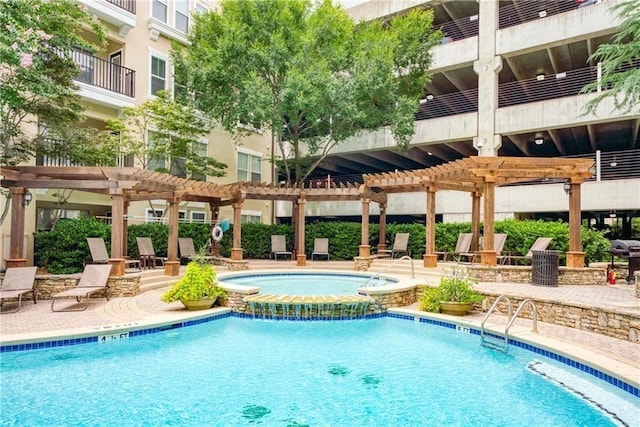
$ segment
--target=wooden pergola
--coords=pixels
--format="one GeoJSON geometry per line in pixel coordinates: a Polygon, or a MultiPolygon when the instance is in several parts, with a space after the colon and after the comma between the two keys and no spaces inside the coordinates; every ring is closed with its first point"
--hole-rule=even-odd
{"type": "Polygon", "coordinates": [[[478,249],[481,198],[483,198],[484,224],[484,232],[483,247],[481,251],[481,264],[495,267],[497,259],[494,243],[495,187],[544,179],[564,180],[569,200],[569,250],[567,254],[567,267],[582,267],[584,263],[584,254],[581,247],[581,184],[593,175],[594,161],[589,159],[556,158],[480,157],[474,156],[425,169],[412,171],[364,175],[364,184],[369,188],[382,190],[387,193],[398,193],[426,191],[426,247],[424,259],[424,267],[436,267],[438,257],[435,253],[435,210],[436,194],[438,190],[466,191],[472,194],[472,213],[473,251],[478,249]]]}
{"type": "Polygon", "coordinates": [[[241,233],[241,209],[245,200],[289,201],[293,203],[293,221],[295,225],[295,247],[298,266],[306,266],[305,243],[305,206],[308,201],[360,201],[362,205],[362,229],[359,256],[370,258],[369,231],[369,206],[372,201],[380,205],[380,250],[386,249],[385,240],[387,194],[423,191],[427,192],[425,267],[435,267],[438,261],[435,252],[435,200],[437,191],[442,189],[471,192],[472,196],[472,225],[476,250],[479,232],[481,198],[484,197],[484,245],[481,252],[481,262],[485,265],[496,265],[496,253],[493,246],[494,222],[494,187],[545,178],[565,180],[569,183],[569,221],[570,237],[567,266],[582,266],[584,262],[580,236],[580,190],[582,182],[592,176],[593,161],[586,159],[491,157],[471,157],[441,165],[420,170],[364,175],[364,184],[351,183],[334,185],[327,188],[316,188],[242,182],[224,185],[181,178],[166,174],[135,168],[14,166],[0,168],[1,185],[9,189],[13,200],[11,213],[12,227],[7,267],[26,265],[26,260],[22,258],[25,210],[24,197],[29,188],[46,189],[71,189],[111,196],[112,228],[111,242],[114,274],[124,274],[124,258],[127,254],[127,213],[130,201],[165,200],[168,204],[168,261],[165,266],[165,274],[177,276],[179,267],[178,248],[178,208],[182,201],[208,202],[215,222],[220,207],[231,205],[233,209],[233,237],[231,260],[242,260],[241,233]]]}

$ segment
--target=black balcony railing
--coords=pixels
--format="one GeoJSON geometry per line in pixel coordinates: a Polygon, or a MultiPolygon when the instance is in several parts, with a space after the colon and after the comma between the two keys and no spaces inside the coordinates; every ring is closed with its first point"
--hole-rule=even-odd
{"type": "Polygon", "coordinates": [[[479,31],[478,19],[478,15],[474,15],[469,17],[459,19],[443,23],[440,27],[444,33],[444,37],[441,44],[443,44],[471,37],[477,36],[479,31]]]}
{"type": "Polygon", "coordinates": [[[565,12],[578,8],[578,3],[574,0],[541,0],[531,1],[527,0],[518,2],[499,8],[499,27],[500,29],[521,24],[525,22],[532,21],[565,12]]]}
{"type": "Polygon", "coordinates": [[[477,111],[478,107],[478,93],[477,89],[474,89],[465,91],[440,95],[427,95],[422,99],[417,113],[415,113],[415,120],[422,120],[477,111]]]}
{"type": "Polygon", "coordinates": [[[136,14],[136,0],[106,0],[106,1],[119,7],[120,8],[132,13],[132,14],[136,14]]]}
{"type": "Polygon", "coordinates": [[[99,87],[114,92],[131,97],[135,97],[135,71],[126,67],[104,60],[84,51],[76,50],[73,53],[73,58],[80,69],[80,73],[76,81],[99,87]]]}

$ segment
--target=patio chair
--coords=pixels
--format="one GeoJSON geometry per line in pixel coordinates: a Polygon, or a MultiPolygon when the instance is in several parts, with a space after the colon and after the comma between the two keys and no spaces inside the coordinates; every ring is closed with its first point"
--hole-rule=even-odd
{"type": "Polygon", "coordinates": [[[90,296],[99,292],[104,292],[108,302],[110,288],[107,283],[111,271],[112,265],[108,264],[87,264],[75,288],[60,292],[56,294],[52,295],[51,309],[53,312],[74,311],[83,311],[88,308],[90,296]],[[77,308],[73,305],[63,309],[55,309],[55,301],[62,298],[75,298],[77,303],[81,303],[84,297],[85,303],[77,308]]]}
{"type": "Polygon", "coordinates": [[[329,251],[329,238],[314,238],[314,248],[311,254],[311,260],[313,260],[315,256],[326,257],[327,262],[330,258],[329,251]]]}
{"type": "MultiPolygon", "coordinates": [[[[109,256],[104,239],[99,238],[87,237],[87,241],[92,258],[93,264],[109,264],[109,256]]],[[[125,268],[135,268],[141,271],[141,265],[140,260],[136,259],[125,259],[125,268]]]]}
{"type": "MultiPolygon", "coordinates": [[[[502,256],[502,252],[506,241],[507,235],[503,233],[494,233],[494,249],[497,255],[497,259],[502,263],[504,256],[502,256]]],[[[469,262],[473,264],[477,260],[481,257],[481,251],[476,251],[474,252],[470,252],[462,253],[458,254],[460,260],[465,256],[469,262]]]]}
{"type": "Polygon", "coordinates": [[[136,237],[140,261],[142,268],[156,268],[160,263],[160,266],[164,266],[166,259],[167,258],[157,257],[154,250],[153,245],[152,239],[147,237],[136,237]]]}
{"type": "Polygon", "coordinates": [[[379,250],[377,255],[381,258],[394,257],[396,253],[403,253],[410,256],[410,252],[407,248],[410,235],[409,233],[396,233],[392,247],[393,249],[379,250]]]}
{"type": "Polygon", "coordinates": [[[291,251],[287,251],[286,246],[286,239],[284,235],[271,235],[271,249],[270,258],[277,260],[278,255],[288,255],[293,261],[293,254],[291,251]]]}
{"type": "Polygon", "coordinates": [[[34,286],[37,267],[12,267],[6,269],[0,290],[0,308],[4,303],[5,299],[12,299],[17,298],[17,308],[13,310],[4,311],[1,313],[13,313],[19,311],[21,308],[22,296],[32,293],[34,304],[37,303],[37,290],[34,286]]]}
{"type": "Polygon", "coordinates": [[[460,233],[457,241],[456,246],[453,252],[445,252],[447,251],[440,252],[436,252],[437,256],[442,256],[442,261],[447,261],[450,255],[454,261],[459,261],[460,257],[459,255],[465,253],[469,253],[470,248],[473,235],[472,233],[460,233]]]}
{"type": "Polygon", "coordinates": [[[522,261],[526,263],[531,263],[533,258],[533,251],[539,251],[546,250],[553,238],[539,237],[536,240],[524,256],[514,255],[510,255],[504,256],[502,264],[507,264],[511,265],[512,260],[517,262],[522,261]]]}
{"type": "MultiPolygon", "coordinates": [[[[194,243],[192,238],[179,238],[178,241],[180,253],[181,258],[185,258],[189,260],[195,255],[199,254],[195,249],[194,243]]],[[[218,257],[212,256],[203,255],[198,258],[202,258],[205,262],[209,262],[218,257]]]]}

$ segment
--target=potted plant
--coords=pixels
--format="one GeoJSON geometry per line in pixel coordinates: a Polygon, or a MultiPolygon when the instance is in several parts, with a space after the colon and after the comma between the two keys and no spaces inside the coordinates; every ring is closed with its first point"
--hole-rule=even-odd
{"type": "Polygon", "coordinates": [[[179,301],[183,303],[188,310],[195,310],[211,308],[218,298],[224,298],[228,295],[225,290],[219,286],[214,267],[199,260],[194,256],[192,260],[187,265],[185,275],[180,279],[167,291],[161,297],[162,301],[168,303],[179,301]]]}
{"type": "Polygon", "coordinates": [[[444,275],[441,279],[438,287],[426,289],[423,294],[420,301],[420,309],[424,311],[437,312],[453,315],[464,315],[470,310],[474,303],[481,302],[484,297],[473,290],[473,286],[476,282],[467,276],[468,275],[456,267],[450,275],[444,275]]]}

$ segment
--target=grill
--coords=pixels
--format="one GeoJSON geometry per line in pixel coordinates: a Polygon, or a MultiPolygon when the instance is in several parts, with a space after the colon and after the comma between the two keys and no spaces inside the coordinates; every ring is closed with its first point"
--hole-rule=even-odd
{"type": "Polygon", "coordinates": [[[634,271],[640,271],[640,241],[636,240],[613,240],[609,251],[612,257],[612,269],[614,265],[614,255],[628,260],[628,275],[626,279],[628,283],[632,283],[634,280],[634,271]]]}

